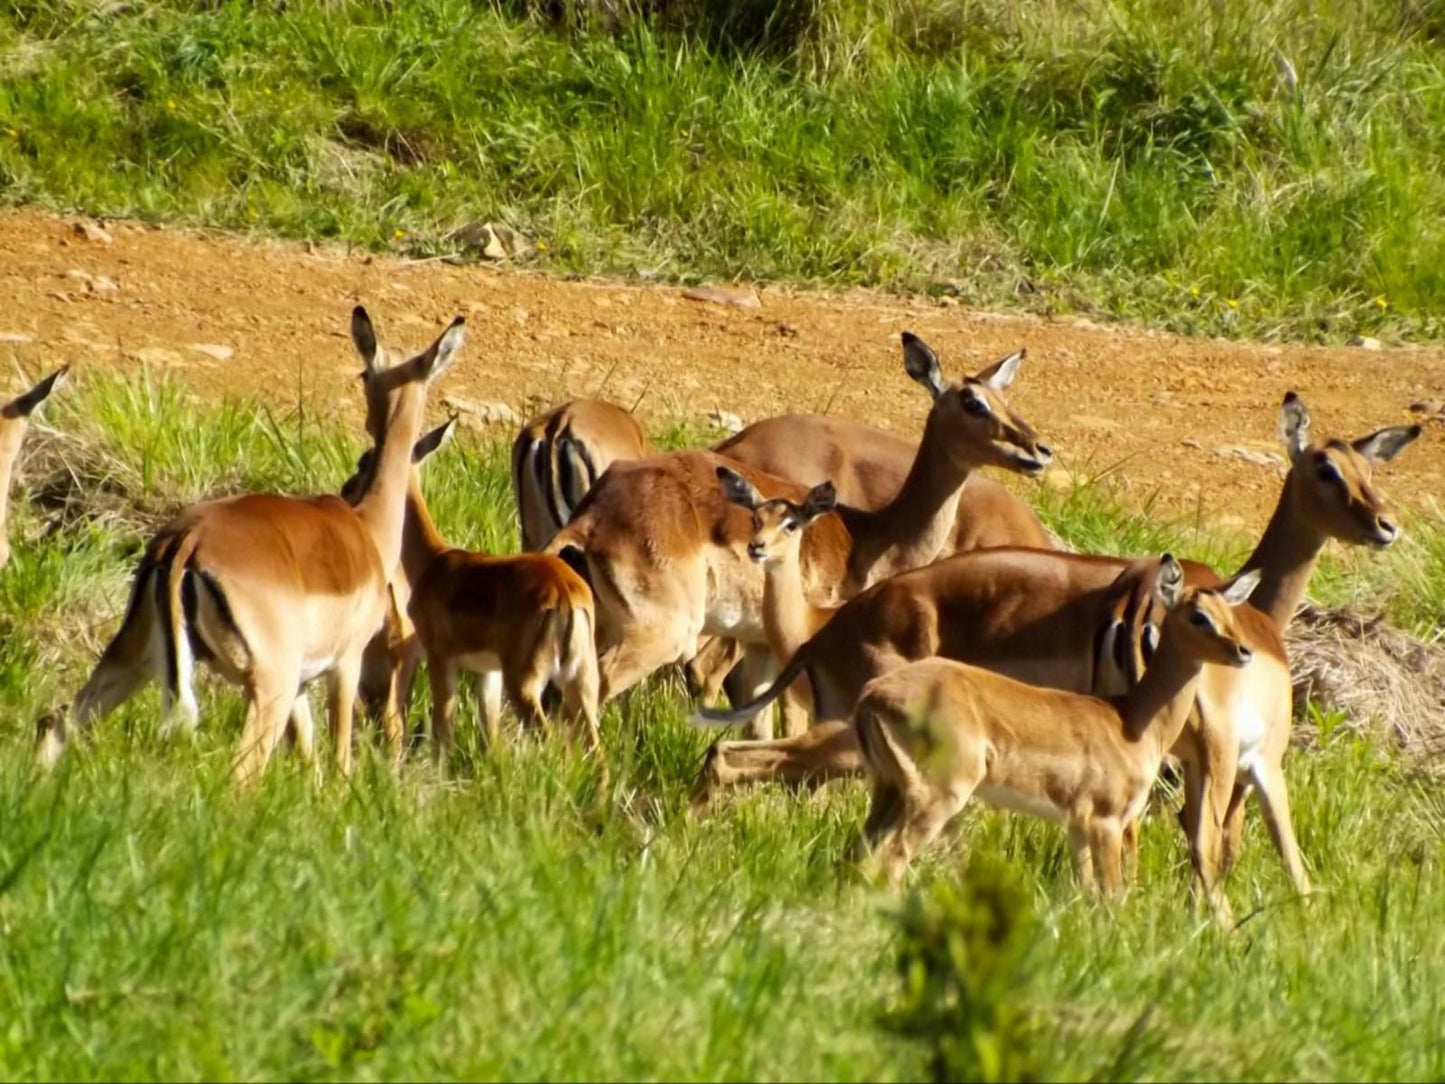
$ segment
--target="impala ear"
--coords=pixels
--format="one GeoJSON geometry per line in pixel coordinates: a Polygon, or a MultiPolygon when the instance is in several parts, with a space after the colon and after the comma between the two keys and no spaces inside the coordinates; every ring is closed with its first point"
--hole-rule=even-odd
{"type": "Polygon", "coordinates": [[[1291,460],[1295,459],[1308,447],[1311,419],[1310,414],[1302,399],[1293,391],[1288,391],[1285,396],[1281,407],[1280,424],[1280,435],[1289,453],[1291,460]]]}
{"type": "Polygon", "coordinates": [[[905,331],[902,336],[905,369],[909,376],[927,389],[935,400],[942,394],[945,388],[938,359],[930,347],[913,333],[905,331]]]}
{"type": "Polygon", "coordinates": [[[1013,383],[1021,363],[1026,358],[1026,349],[1022,348],[1003,358],[974,377],[995,392],[1003,392],[1013,383]]]}
{"type": "Polygon", "coordinates": [[[66,383],[70,366],[66,365],[47,376],[28,391],[17,397],[9,404],[3,408],[3,415],[23,417],[28,416],[55,391],[66,383]]]}
{"type": "Polygon", "coordinates": [[[1166,553],[1161,556],[1160,566],[1156,582],[1156,590],[1161,600],[1167,608],[1171,609],[1178,605],[1183,595],[1185,583],[1184,570],[1172,554],[1166,553]]]}
{"type": "Polygon", "coordinates": [[[413,448],[412,463],[419,465],[430,456],[448,444],[452,438],[458,421],[458,415],[452,415],[447,422],[423,435],[415,444],[413,448]]]}
{"type": "Polygon", "coordinates": [[[1259,585],[1261,578],[1261,570],[1255,569],[1240,575],[1227,587],[1221,592],[1224,599],[1230,606],[1239,606],[1247,601],[1259,585]]]}
{"type": "Polygon", "coordinates": [[[728,500],[750,510],[754,509],[764,501],[756,488],[737,472],[725,466],[718,466],[716,472],[728,500]]]}
{"type": "Polygon", "coordinates": [[[383,361],[372,322],[364,307],[357,305],[353,310],[351,320],[351,334],[354,345],[368,371],[373,373],[384,367],[383,361]]]}
{"type": "Polygon", "coordinates": [[[423,356],[426,359],[423,364],[425,376],[430,380],[436,379],[454,362],[457,354],[465,339],[465,319],[458,314],[423,356]]]}
{"type": "Polygon", "coordinates": [[[800,509],[800,517],[803,523],[807,523],[833,510],[837,502],[836,488],[831,481],[826,481],[810,489],[800,509]]]}
{"type": "Polygon", "coordinates": [[[1353,441],[1352,445],[1357,452],[1372,462],[1387,462],[1392,460],[1407,446],[1419,437],[1422,431],[1421,426],[1417,425],[1389,427],[1353,441]]]}

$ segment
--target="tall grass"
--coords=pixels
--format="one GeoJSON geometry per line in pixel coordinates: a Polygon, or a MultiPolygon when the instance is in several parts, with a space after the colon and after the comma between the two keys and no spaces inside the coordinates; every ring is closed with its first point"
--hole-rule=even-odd
{"type": "MultiPolygon", "coordinates": [[[[1445,802],[1411,767],[1343,729],[1288,763],[1297,830],[1320,892],[1309,908],[1298,905],[1255,817],[1230,890],[1241,924],[1223,932],[1186,907],[1187,861],[1166,795],[1142,832],[1139,888],[1113,909],[1075,897],[1063,835],[1051,825],[973,810],[916,873],[931,902],[905,911],[897,898],[863,887],[835,864],[860,825],[867,795],[855,784],[806,795],[769,788],[740,793],[704,822],[686,813],[686,795],[708,737],[688,727],[676,684],[655,680],[607,709],[603,725],[615,780],[602,796],[588,767],[557,745],[514,739],[483,755],[468,705],[456,778],[443,782],[419,759],[395,777],[364,748],[356,778],[317,786],[290,760],[277,761],[254,796],[236,797],[227,774],[241,715],[234,691],[203,682],[201,731],[194,742],[160,740],[154,691],[124,707],[50,777],[33,778],[28,763],[33,718],[73,693],[121,614],[131,561],[148,523],[184,500],[228,488],[335,489],[350,469],[357,443],[325,422],[264,414],[249,402],[199,406],[162,381],[139,391],[95,377],[48,413],[75,466],[109,476],[138,512],[43,508],[23,498],[48,493],[46,434],[32,450],[17,511],[15,560],[0,579],[0,1061],[4,1078],[764,1078],[915,1079],[937,1066],[987,1067],[929,1022],[958,1019],[982,1036],[1027,1036],[1024,1064],[1047,1078],[1337,1077],[1438,1079],[1445,1069],[1438,1027],[1445,987],[1445,802]],[[1010,906],[1029,932],[984,972],[948,973],[955,936],[985,964],[987,946],[949,930],[969,853],[1009,866],[1010,906]]],[[[444,534],[471,545],[515,545],[504,449],[463,436],[426,466],[426,489],[444,534]]],[[[1204,555],[1232,543],[1110,518],[1107,496],[1077,491],[1044,510],[1066,535],[1204,555]]]]}
{"type": "Polygon", "coordinates": [[[1361,331],[1428,339],[1440,335],[1445,259],[1445,77],[1439,5],[1420,0],[1337,6],[1310,0],[1097,0],[1029,5],[995,0],[701,0],[477,4],[467,0],[304,0],[279,6],[229,2],[34,0],[0,9],[0,187],[8,201],[354,241],[426,255],[455,250],[450,231],[478,219],[512,223],[542,242],[538,262],[557,268],[866,284],[958,294],[970,302],[1046,311],[1084,311],[1196,332],[1339,340],[1361,331]]]}

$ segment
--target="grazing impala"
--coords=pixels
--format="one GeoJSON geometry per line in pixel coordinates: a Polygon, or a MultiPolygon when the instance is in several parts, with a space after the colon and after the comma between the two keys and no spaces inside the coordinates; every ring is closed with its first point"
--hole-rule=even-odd
{"type": "MultiPolygon", "coordinates": [[[[402,729],[416,665],[425,660],[431,685],[434,754],[445,765],[453,743],[453,725],[459,673],[466,670],[482,675],[482,714],[489,743],[497,740],[503,689],[525,723],[547,727],[541,698],[549,682],[558,686],[567,718],[584,729],[589,750],[602,761],[597,719],[597,678],[592,595],[585,582],[559,558],[541,554],[494,556],[449,547],[437,531],[424,499],[417,470],[413,467],[408,493],[399,571],[392,577],[398,613],[393,618],[388,651],[367,661],[394,668],[385,681],[394,696],[384,715],[393,756],[400,756],[402,729]]],[[[451,438],[455,418],[420,439],[412,456],[417,465],[451,438]]],[[[343,495],[367,475],[369,451],[343,495]]]]}
{"type": "Polygon", "coordinates": [[[909,663],[867,683],[854,716],[860,749],[874,789],[863,842],[895,883],[911,861],[975,795],[994,805],[1062,822],[1067,828],[1079,886],[1114,893],[1122,889],[1122,848],[1125,831],[1138,821],[1164,756],[1185,726],[1204,664],[1240,669],[1255,656],[1250,625],[1269,622],[1259,611],[1241,606],[1259,581],[1259,572],[1249,572],[1221,591],[1186,589],[1183,568],[1167,553],[1161,561],[1157,591],[1166,612],[1157,651],[1141,681],[1125,696],[1111,700],[1030,685],[975,666],[936,657],[909,663]]]}
{"type": "Polygon", "coordinates": [[[10,552],[8,537],[8,498],[13,471],[32,414],[55,390],[64,385],[70,367],[66,366],[52,373],[29,390],[0,407],[0,569],[8,563],[10,552]]]}
{"type": "MultiPolygon", "coordinates": [[[[714,452],[685,452],[614,464],[589,493],[570,522],[547,547],[576,567],[584,567],[598,599],[601,692],[604,702],[662,666],[690,658],[704,632],[762,645],[761,576],[744,555],[751,519],[724,497],[716,481],[716,467],[730,465],[714,452]]],[[[913,469],[892,503],[875,513],[845,508],[815,524],[802,542],[803,577],[824,588],[824,601],[847,597],[876,580],[933,560],[953,530],[960,491],[974,468],[990,464],[1030,475],[1040,474],[1053,454],[1001,398],[1023,359],[1020,351],[975,376],[946,387],[934,353],[918,338],[905,333],[903,344],[906,371],[929,390],[934,402],[913,469]]],[[[799,499],[802,487],[746,469],[738,472],[766,495],[799,499]]]]}
{"type": "Polygon", "coordinates": [[[366,312],[358,306],[352,314],[351,337],[364,363],[367,427],[377,451],[354,508],[336,495],[301,498],[251,494],[203,502],[184,511],[154,537],[141,560],[124,620],[68,714],[41,720],[37,756],[46,765],[59,756],[71,728],[83,732],[156,676],[161,681],[169,715],[175,704],[185,724],[193,726],[198,711],[191,684],[196,657],[245,691],[248,710],[233,769],[242,788],[258,779],[290,719],[301,755],[309,759],[313,742],[304,686],[324,674],[328,680],[331,733],[339,771],[350,773],[352,711],[363,650],[387,617],[389,572],[399,562],[412,447],[422,428],[427,387],[454,359],[465,335],[459,316],[430,347],[409,361],[389,367],[366,312]]]}
{"type": "MultiPolygon", "coordinates": [[[[773,742],[718,742],[710,751],[695,794],[702,804],[718,786],[768,778],[819,779],[857,773],[862,767],[849,719],[866,681],[908,661],[936,655],[978,665],[1030,683],[1079,692],[1109,692],[1123,687],[1120,676],[1110,674],[1117,645],[1119,665],[1157,641],[1157,626],[1144,608],[1135,607],[1126,643],[1118,641],[1120,601],[1140,597],[1138,576],[1124,560],[1005,548],[964,554],[883,582],[849,602],[798,651],[768,693],[730,713],[703,713],[710,721],[740,721],[758,710],[803,673],[809,678],[818,725],[797,738],[773,742]]],[[[1223,865],[1221,827],[1230,809],[1232,831],[1245,795],[1257,789],[1270,834],[1298,889],[1307,893],[1310,884],[1294,838],[1282,765],[1292,716],[1290,676],[1281,653],[1259,644],[1260,660],[1247,674],[1207,664],[1196,695],[1196,709],[1173,751],[1186,767],[1185,826],[1199,888],[1221,909],[1225,904],[1214,888],[1223,865]]],[[[1274,517],[1245,569],[1262,573],[1255,599],[1276,639],[1301,599],[1317,556],[1328,539],[1388,546],[1399,532],[1372,484],[1373,464],[1391,459],[1420,433],[1418,426],[1387,428],[1352,442],[1309,443],[1307,410],[1292,393],[1282,407],[1282,427],[1292,464],[1274,517]]],[[[1190,586],[1213,587],[1219,577],[1205,566],[1185,564],[1190,586]]]]}
{"type": "Polygon", "coordinates": [[[569,520],[589,489],[614,461],[645,457],[651,451],[638,421],[628,412],[606,401],[578,399],[560,405],[528,422],[514,440],[511,461],[513,487],[520,520],[522,549],[539,552],[569,520]]]}

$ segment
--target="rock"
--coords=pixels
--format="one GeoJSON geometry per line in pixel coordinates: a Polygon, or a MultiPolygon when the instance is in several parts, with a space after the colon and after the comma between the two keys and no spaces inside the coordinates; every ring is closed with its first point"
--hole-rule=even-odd
{"type": "Polygon", "coordinates": [[[89,284],[90,291],[98,295],[107,295],[119,292],[119,285],[108,277],[102,275],[94,277],[89,284]]]}
{"type": "Polygon", "coordinates": [[[177,351],[163,347],[146,347],[131,351],[131,357],[147,365],[168,366],[185,365],[184,359],[177,351]]]}
{"type": "Polygon", "coordinates": [[[1181,445],[1191,448],[1202,450],[1203,445],[1197,438],[1187,437],[1181,440],[1181,445]]]}
{"type": "Polygon", "coordinates": [[[708,424],[713,427],[722,430],[730,435],[736,434],[744,428],[744,424],[741,418],[735,414],[715,407],[707,415],[708,424]]]}
{"type": "Polygon", "coordinates": [[[231,347],[219,344],[207,343],[190,343],[189,349],[218,361],[224,361],[229,359],[235,354],[231,347]]]}
{"type": "Polygon", "coordinates": [[[798,330],[795,326],[785,323],[778,323],[777,328],[778,334],[785,338],[796,338],[799,334],[798,330]]]}
{"type": "Polygon", "coordinates": [[[520,417],[512,407],[500,402],[475,402],[455,396],[443,397],[443,404],[459,414],[468,415],[477,425],[505,425],[514,426],[520,423],[520,417]]]}
{"type": "Polygon", "coordinates": [[[1379,340],[1371,337],[1357,335],[1348,340],[1347,345],[1349,346],[1372,351],[1377,351],[1381,349],[1381,344],[1379,340]]]}
{"type": "Polygon", "coordinates": [[[1110,431],[1122,428],[1121,424],[1113,419],[1084,415],[1072,415],[1069,420],[1083,429],[1097,431],[1110,431]]]}
{"type": "Polygon", "coordinates": [[[30,343],[34,341],[34,336],[23,332],[0,332],[0,343],[6,343],[19,344],[30,343]]]}
{"type": "Polygon", "coordinates": [[[713,287],[693,287],[682,290],[682,296],[690,300],[731,306],[746,310],[756,310],[761,308],[761,301],[752,289],[728,289],[713,287]]]}
{"type": "Polygon", "coordinates": [[[99,224],[88,220],[79,220],[73,224],[73,233],[86,240],[103,244],[111,244],[115,238],[99,224]]]}
{"type": "Polygon", "coordinates": [[[1214,449],[1214,454],[1226,458],[1237,458],[1244,461],[1264,466],[1282,465],[1284,461],[1282,456],[1271,452],[1262,452],[1239,446],[1219,446],[1214,449]]]}
{"type": "Polygon", "coordinates": [[[484,258],[494,260],[519,259],[532,255],[536,250],[531,240],[519,232],[503,224],[473,221],[448,234],[446,240],[466,250],[476,251],[484,258]]]}

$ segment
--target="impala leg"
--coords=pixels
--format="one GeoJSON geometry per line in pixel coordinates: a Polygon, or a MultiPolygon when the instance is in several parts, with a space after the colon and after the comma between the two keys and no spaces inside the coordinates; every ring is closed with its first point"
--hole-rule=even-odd
{"type": "Polygon", "coordinates": [[[291,736],[296,754],[303,763],[311,768],[314,782],[319,785],[322,781],[320,762],[315,756],[314,741],[314,722],[309,699],[305,690],[300,690],[292,706],[287,731],[291,736]]]}
{"type": "Polygon", "coordinates": [[[1140,827],[1140,822],[1137,818],[1123,826],[1121,837],[1123,856],[1122,860],[1124,880],[1131,884],[1137,880],[1138,860],[1138,842],[1140,827]]]}
{"type": "Polygon", "coordinates": [[[834,721],[818,724],[798,737],[767,741],[719,741],[710,749],[693,791],[693,805],[698,811],[705,809],[717,791],[744,783],[778,780],[796,783],[820,784],[833,779],[853,777],[863,774],[864,764],[855,729],[851,723],[834,721]]]}
{"type": "Polygon", "coordinates": [[[938,792],[928,789],[915,789],[905,793],[902,803],[902,824],[883,847],[881,854],[883,870],[889,884],[895,886],[900,883],[911,861],[937,837],[947,823],[962,810],[974,788],[973,781],[938,792]]]}
{"type": "Polygon", "coordinates": [[[1080,891],[1091,895],[1095,889],[1095,874],[1089,842],[1089,831],[1082,822],[1074,822],[1069,825],[1068,834],[1072,867],[1075,881],[1080,891]]]}
{"type": "Polygon", "coordinates": [[[1184,761],[1185,804],[1181,817],[1189,842],[1196,897],[1210,907],[1220,921],[1228,922],[1231,911],[1220,882],[1222,822],[1233,784],[1233,769],[1221,757],[1207,753],[1204,757],[1184,761]]]}
{"type": "Polygon", "coordinates": [[[1089,826],[1087,835],[1089,851],[1098,888],[1105,897],[1116,897],[1123,889],[1122,855],[1122,828],[1118,820],[1111,818],[1096,818],[1089,826]]]}
{"type": "Polygon", "coordinates": [[[352,733],[356,692],[360,666],[360,659],[340,659],[328,676],[328,692],[329,720],[334,756],[337,768],[343,778],[351,776],[353,765],[352,733]]]}
{"type": "Polygon", "coordinates": [[[457,669],[451,661],[433,657],[429,662],[428,669],[433,703],[432,718],[433,758],[444,773],[449,762],[453,739],[453,727],[457,689],[457,669]]]}
{"type": "Polygon", "coordinates": [[[584,662],[578,669],[578,673],[565,685],[563,711],[570,730],[581,729],[589,752],[596,759],[604,788],[610,778],[606,755],[601,740],[598,713],[598,681],[595,669],[584,662]]]}
{"type": "MultiPolygon", "coordinates": [[[[901,826],[903,810],[903,795],[898,785],[875,779],[871,797],[869,812],[861,833],[855,841],[850,856],[852,861],[870,867],[875,865],[884,845],[901,826]]],[[[869,868],[869,876],[876,876],[877,871],[869,868]]]]}
{"type": "Polygon", "coordinates": [[[700,706],[711,706],[716,703],[725,680],[743,656],[743,646],[737,641],[720,637],[703,637],[699,642],[698,652],[684,665],[684,673],[690,694],[700,706]]]}
{"type": "Polygon", "coordinates": [[[1310,895],[1312,887],[1293,831],[1287,786],[1281,764],[1276,763],[1259,765],[1254,774],[1263,814],[1273,842],[1298,892],[1303,896],[1310,895]]]}
{"type": "Polygon", "coordinates": [[[247,790],[258,781],[281,738],[298,696],[298,684],[294,675],[289,675],[289,680],[252,678],[246,686],[247,704],[246,717],[233,768],[233,776],[238,789],[247,790]]]}
{"type": "Polygon", "coordinates": [[[489,670],[478,675],[479,695],[484,736],[487,748],[492,749],[499,742],[504,689],[502,672],[498,670],[489,670]]]}
{"type": "Polygon", "coordinates": [[[391,666],[382,720],[382,727],[389,755],[393,763],[399,765],[404,758],[406,721],[409,710],[412,688],[418,663],[414,653],[406,652],[391,666]]]}
{"type": "Polygon", "coordinates": [[[1252,784],[1242,778],[1236,782],[1229,800],[1224,819],[1222,846],[1222,870],[1225,875],[1233,868],[1242,852],[1243,836],[1247,801],[1254,788],[1252,784]]]}

